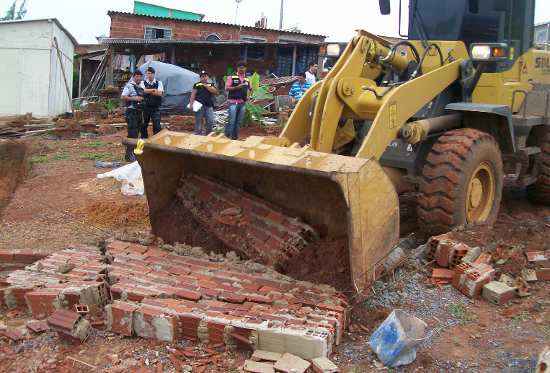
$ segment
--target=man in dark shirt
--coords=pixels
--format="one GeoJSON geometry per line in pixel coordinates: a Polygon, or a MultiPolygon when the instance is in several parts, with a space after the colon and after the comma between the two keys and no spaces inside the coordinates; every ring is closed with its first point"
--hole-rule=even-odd
{"type": "Polygon", "coordinates": [[[214,122],[214,113],[213,109],[214,103],[213,97],[218,94],[218,91],[209,79],[209,74],[205,71],[201,71],[200,76],[200,81],[195,84],[191,94],[189,107],[192,109],[195,101],[199,102],[202,106],[198,111],[195,111],[195,129],[194,133],[197,135],[207,135],[211,133],[214,122]],[[206,121],[205,129],[203,132],[202,123],[202,118],[204,117],[206,121]]]}
{"type": "Polygon", "coordinates": [[[152,67],[148,67],[146,71],[146,79],[141,82],[141,87],[144,91],[143,114],[143,126],[140,128],[141,138],[148,138],[148,126],[151,120],[153,124],[153,134],[156,134],[162,130],[161,123],[160,107],[162,103],[162,98],[164,91],[163,83],[159,80],[155,79],[155,69],[152,67]]]}

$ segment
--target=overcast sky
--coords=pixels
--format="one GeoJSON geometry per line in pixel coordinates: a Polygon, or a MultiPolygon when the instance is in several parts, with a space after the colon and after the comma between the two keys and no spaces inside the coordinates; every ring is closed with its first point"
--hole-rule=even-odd
{"type": "MultiPolygon", "coordinates": [[[[304,32],[326,35],[332,41],[346,41],[352,37],[354,29],[363,28],[376,33],[390,36],[397,35],[399,0],[392,0],[393,12],[388,16],[380,16],[378,8],[378,0],[339,0],[335,1],[317,0],[285,0],[285,11],[284,28],[297,26],[304,32]]],[[[107,36],[109,31],[109,18],[106,14],[109,9],[129,12],[133,11],[133,0],[27,0],[27,19],[35,18],[56,17],[77,39],[80,43],[94,43],[97,36],[107,36]]],[[[233,23],[235,19],[236,0],[143,0],[147,2],[174,8],[205,14],[207,20],[233,23]]],[[[280,0],[241,0],[238,17],[238,24],[252,25],[264,14],[268,19],[268,27],[277,29],[279,21],[280,0]]],[[[550,21],[550,0],[537,0],[536,22],[550,21]]],[[[13,0],[0,0],[0,12],[4,12],[13,0]]]]}

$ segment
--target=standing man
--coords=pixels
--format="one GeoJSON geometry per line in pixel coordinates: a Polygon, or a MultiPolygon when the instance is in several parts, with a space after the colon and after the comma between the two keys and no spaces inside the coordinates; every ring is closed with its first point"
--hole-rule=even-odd
{"type": "Polygon", "coordinates": [[[317,79],[318,66],[317,63],[311,62],[310,62],[308,66],[308,70],[305,73],[306,77],[305,77],[307,82],[312,86],[316,83],[317,79]]]}
{"type": "Polygon", "coordinates": [[[305,93],[311,86],[311,85],[307,80],[306,76],[308,72],[304,73],[300,73],[298,81],[294,82],[289,92],[289,95],[292,99],[294,105],[302,98],[305,93]]]}
{"type": "Polygon", "coordinates": [[[206,127],[204,133],[205,136],[211,133],[214,122],[214,113],[213,109],[214,103],[213,97],[219,93],[212,82],[209,81],[209,74],[205,71],[201,71],[200,76],[200,81],[195,84],[191,94],[189,107],[192,108],[195,100],[202,104],[202,108],[195,113],[195,129],[194,133],[197,135],[203,135],[202,123],[202,119],[205,118],[206,122],[206,127]]]}
{"type": "Polygon", "coordinates": [[[152,67],[148,67],[146,71],[146,79],[140,83],[144,92],[143,125],[140,130],[141,137],[145,139],[148,138],[148,130],[149,122],[152,121],[153,125],[153,134],[156,134],[161,131],[161,124],[160,107],[162,103],[162,98],[164,91],[163,83],[160,81],[155,79],[155,69],[152,67]]]}
{"type": "MultiPolygon", "coordinates": [[[[136,69],[131,79],[125,86],[121,95],[121,99],[125,102],[126,106],[125,115],[127,126],[128,138],[133,138],[137,139],[140,131],[143,125],[142,122],[142,113],[143,89],[141,88],[142,78],[142,72],[136,69]]],[[[136,160],[132,146],[127,145],[125,158],[127,162],[132,162],[136,160]]]]}
{"type": "Polygon", "coordinates": [[[243,60],[237,64],[237,74],[232,76],[227,76],[226,89],[228,92],[228,100],[230,105],[228,110],[229,118],[229,122],[225,129],[225,136],[234,140],[238,139],[239,128],[243,121],[245,116],[246,107],[245,105],[251,90],[251,86],[250,82],[246,77],[246,73],[247,67],[245,62],[243,60]]]}

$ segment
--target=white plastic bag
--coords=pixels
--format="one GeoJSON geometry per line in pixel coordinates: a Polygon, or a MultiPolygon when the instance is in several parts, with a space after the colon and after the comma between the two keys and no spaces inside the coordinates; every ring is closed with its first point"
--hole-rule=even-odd
{"type": "Polygon", "coordinates": [[[135,162],[129,164],[113,170],[109,172],[96,175],[99,179],[112,177],[119,181],[122,181],[122,185],[121,190],[122,194],[127,196],[144,195],[144,185],[141,170],[139,164],[136,160],[135,162]]]}
{"type": "Polygon", "coordinates": [[[195,100],[193,103],[192,107],[191,109],[191,104],[188,104],[188,106],[186,106],[194,112],[198,112],[201,109],[203,105],[199,102],[195,100]]]}

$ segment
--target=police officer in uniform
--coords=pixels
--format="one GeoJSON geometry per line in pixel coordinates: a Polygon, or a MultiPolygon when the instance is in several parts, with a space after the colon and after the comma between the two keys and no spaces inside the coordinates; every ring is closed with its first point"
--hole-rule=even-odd
{"type": "Polygon", "coordinates": [[[155,69],[152,67],[148,67],[146,71],[146,79],[141,82],[141,87],[144,91],[143,114],[143,125],[140,129],[141,137],[145,139],[148,138],[148,130],[149,122],[152,121],[153,125],[153,134],[156,134],[161,131],[161,122],[160,107],[162,103],[162,98],[164,91],[163,83],[155,78],[155,69]]]}
{"type": "Polygon", "coordinates": [[[228,100],[230,105],[228,110],[229,118],[229,122],[225,129],[225,136],[234,140],[238,139],[239,128],[243,121],[245,116],[246,109],[245,105],[251,90],[251,85],[249,80],[246,75],[247,66],[245,62],[239,62],[237,65],[237,74],[233,76],[228,76],[226,83],[226,89],[228,92],[228,100]]]}
{"type": "MultiPolygon", "coordinates": [[[[138,138],[140,130],[142,127],[142,104],[144,92],[140,85],[143,77],[141,71],[135,70],[131,79],[125,86],[121,95],[122,100],[125,102],[126,106],[125,116],[127,125],[128,138],[138,138]]],[[[132,146],[127,146],[125,158],[127,162],[132,162],[136,160],[132,146]]]]}

